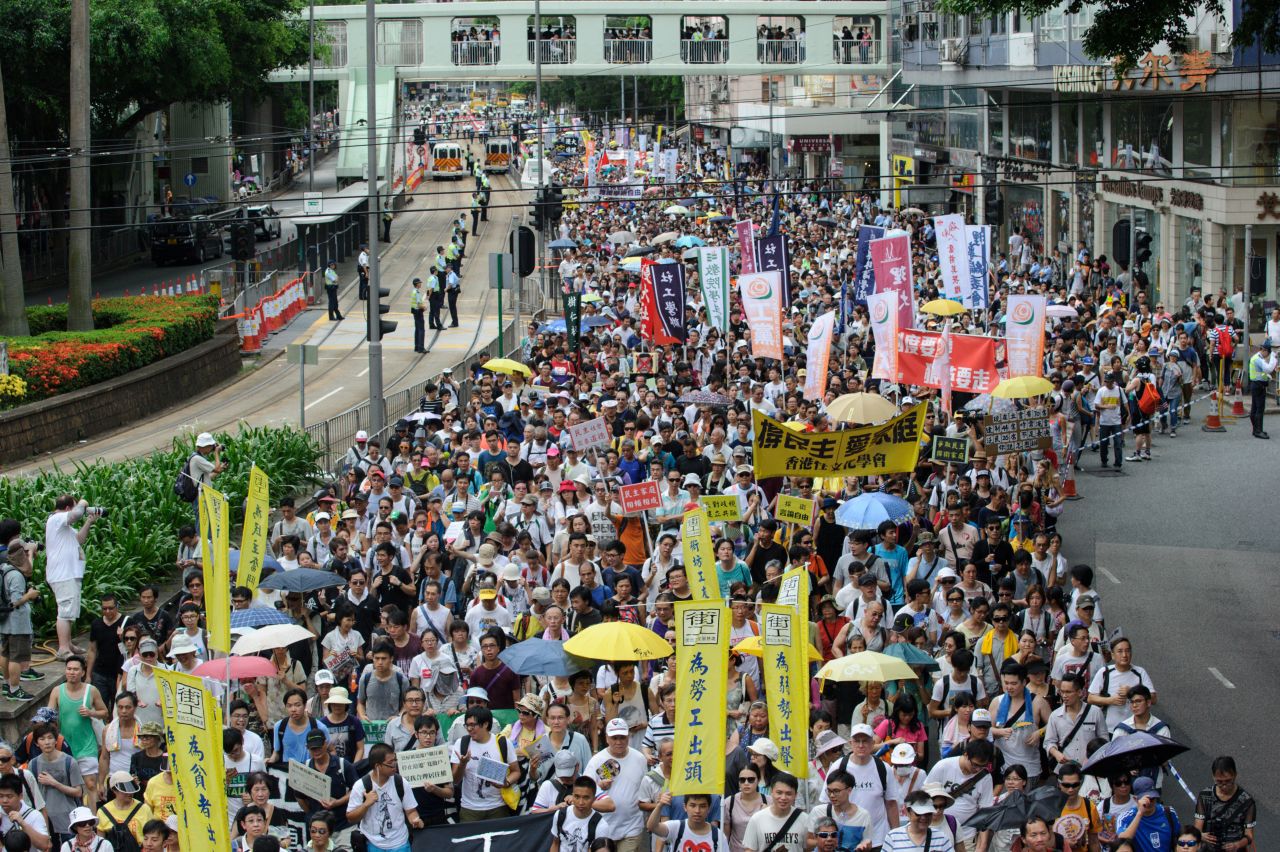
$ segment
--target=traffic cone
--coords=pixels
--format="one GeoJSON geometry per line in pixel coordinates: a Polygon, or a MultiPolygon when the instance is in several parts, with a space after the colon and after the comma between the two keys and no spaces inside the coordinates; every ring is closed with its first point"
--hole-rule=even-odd
{"type": "Polygon", "coordinates": [[[1202,431],[1207,432],[1227,432],[1226,428],[1223,426],[1216,406],[1214,406],[1206,416],[1204,424],[1202,426],[1202,431]]]}
{"type": "Polygon", "coordinates": [[[1063,495],[1068,500],[1078,500],[1084,498],[1077,491],[1076,483],[1074,475],[1074,462],[1067,464],[1067,475],[1063,482],[1063,495]]]}
{"type": "Polygon", "coordinates": [[[1245,417],[1246,413],[1243,401],[1241,386],[1237,384],[1233,386],[1233,392],[1231,412],[1233,417],[1245,417]]]}

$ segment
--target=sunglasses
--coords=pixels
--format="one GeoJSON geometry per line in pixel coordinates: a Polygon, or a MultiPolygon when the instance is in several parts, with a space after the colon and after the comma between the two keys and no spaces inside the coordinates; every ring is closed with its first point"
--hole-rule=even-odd
{"type": "Polygon", "coordinates": [[[1077,789],[1081,787],[1081,782],[1061,782],[1060,780],[1059,785],[1060,787],[1065,790],[1077,789]]]}
{"type": "Polygon", "coordinates": [[[816,836],[821,839],[827,839],[838,838],[839,835],[838,832],[817,832],[816,836]]]}
{"type": "Polygon", "coordinates": [[[739,776],[739,783],[755,783],[758,779],[754,776],[739,776]]]}
{"type": "Polygon", "coordinates": [[[1180,848],[1193,848],[1199,845],[1199,841],[1193,840],[1179,840],[1176,845],[1180,848]]]}

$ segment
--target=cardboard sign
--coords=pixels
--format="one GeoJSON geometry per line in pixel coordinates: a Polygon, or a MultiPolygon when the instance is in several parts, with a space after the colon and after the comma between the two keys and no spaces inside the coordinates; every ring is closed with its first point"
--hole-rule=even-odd
{"type": "Polygon", "coordinates": [[[957,464],[962,465],[967,464],[969,443],[966,437],[934,437],[932,441],[932,452],[931,459],[937,462],[957,464]]]}
{"type": "Polygon", "coordinates": [[[1049,429],[1047,412],[1043,407],[1024,410],[993,414],[984,418],[983,443],[988,451],[1000,454],[1033,450],[1045,450],[1053,448],[1049,429]]]}
{"type": "Polygon", "coordinates": [[[644,482],[628,485],[624,485],[619,488],[618,497],[623,513],[632,513],[661,508],[662,503],[658,481],[649,480],[644,482]]]}
{"type": "Polygon", "coordinates": [[[397,752],[398,771],[405,783],[412,787],[424,787],[427,783],[439,785],[450,784],[453,780],[450,759],[449,745],[442,745],[429,748],[397,752]]]}
{"type": "Polygon", "coordinates": [[[331,794],[331,787],[330,778],[325,774],[291,758],[288,765],[288,787],[291,792],[299,793],[317,801],[330,798],[331,794]]]}
{"type": "Polygon", "coordinates": [[[496,785],[501,786],[505,784],[508,770],[507,764],[492,759],[486,756],[480,756],[476,770],[476,775],[481,780],[488,781],[496,785]]]}
{"type": "Polygon", "coordinates": [[[707,514],[709,520],[715,522],[735,522],[741,520],[741,513],[737,497],[732,495],[724,496],[718,495],[700,497],[699,502],[707,514]]]}
{"type": "Polygon", "coordinates": [[[599,417],[592,420],[572,425],[568,427],[570,446],[581,452],[594,447],[606,447],[610,444],[611,434],[604,417],[599,417]]]}
{"type": "Polygon", "coordinates": [[[457,540],[462,537],[465,531],[465,521],[451,521],[446,529],[444,538],[446,542],[452,542],[457,540]]]}
{"type": "Polygon", "coordinates": [[[776,519],[781,522],[792,523],[807,527],[812,522],[814,503],[813,499],[786,495],[779,495],[776,512],[776,519]]]}

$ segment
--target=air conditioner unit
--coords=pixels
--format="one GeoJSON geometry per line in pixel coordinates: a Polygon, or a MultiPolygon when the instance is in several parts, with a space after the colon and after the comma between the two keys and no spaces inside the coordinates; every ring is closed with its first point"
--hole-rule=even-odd
{"type": "Polygon", "coordinates": [[[913,14],[911,15],[904,15],[901,20],[903,28],[917,25],[917,16],[913,14]]]}
{"type": "Polygon", "coordinates": [[[938,18],[937,13],[930,12],[926,12],[920,14],[920,23],[923,25],[936,25],[938,22],[938,18]]]}
{"type": "Polygon", "coordinates": [[[1173,42],[1170,42],[1170,49],[1172,53],[1181,54],[1200,51],[1200,36],[1195,33],[1191,33],[1173,42]]]}
{"type": "Polygon", "coordinates": [[[963,61],[963,47],[960,39],[945,39],[940,42],[939,47],[939,61],[945,63],[958,63],[963,61]]]}
{"type": "Polygon", "coordinates": [[[1219,29],[1209,35],[1209,49],[1212,53],[1219,54],[1231,54],[1231,31],[1224,29],[1219,29]]]}

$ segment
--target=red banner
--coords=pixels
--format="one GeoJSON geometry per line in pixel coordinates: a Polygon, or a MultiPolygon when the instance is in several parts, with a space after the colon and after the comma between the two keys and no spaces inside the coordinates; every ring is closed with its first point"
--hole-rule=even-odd
{"type": "MultiPolygon", "coordinates": [[[[996,370],[996,338],[955,334],[950,336],[950,383],[952,391],[968,393],[990,393],[1000,380],[996,370]]],[[[899,330],[897,338],[897,379],[899,383],[938,388],[944,386],[942,371],[946,362],[942,333],[913,329],[899,330]]]]}
{"type": "Polygon", "coordinates": [[[662,502],[658,482],[654,480],[648,480],[644,482],[620,486],[618,493],[619,503],[624,514],[661,508],[662,502]]]}
{"type": "Polygon", "coordinates": [[[875,293],[896,292],[898,303],[898,330],[913,328],[915,324],[914,309],[915,301],[913,287],[909,235],[899,231],[895,235],[869,241],[869,249],[875,276],[875,293]]]}
{"type": "Polygon", "coordinates": [[[654,269],[659,263],[644,257],[641,262],[640,287],[640,323],[639,330],[641,337],[650,341],[656,345],[662,345],[683,342],[667,333],[664,324],[661,319],[656,294],[654,278],[654,269]]]}

